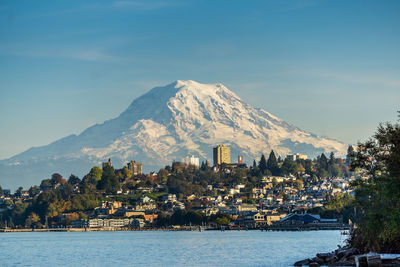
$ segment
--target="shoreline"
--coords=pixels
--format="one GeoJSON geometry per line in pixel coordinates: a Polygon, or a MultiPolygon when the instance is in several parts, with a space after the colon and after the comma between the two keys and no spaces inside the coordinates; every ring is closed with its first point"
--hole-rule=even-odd
{"type": "Polygon", "coordinates": [[[183,227],[175,228],[138,228],[116,227],[112,227],[90,228],[52,228],[34,229],[30,228],[12,229],[0,229],[0,233],[5,233],[28,232],[98,232],[103,231],[107,232],[122,231],[196,231],[200,232],[205,231],[258,231],[262,232],[277,231],[299,231],[303,232],[305,231],[309,232],[322,231],[326,231],[333,230],[342,231],[343,229],[322,228],[302,229],[288,229],[284,230],[260,229],[253,228],[245,229],[240,229],[218,228],[208,228],[197,226],[187,227],[183,227]]]}

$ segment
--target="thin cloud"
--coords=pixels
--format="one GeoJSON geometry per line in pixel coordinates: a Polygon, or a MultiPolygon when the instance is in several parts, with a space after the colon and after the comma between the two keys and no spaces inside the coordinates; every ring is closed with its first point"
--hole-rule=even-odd
{"type": "Polygon", "coordinates": [[[108,53],[100,48],[88,47],[78,47],[74,48],[66,47],[55,47],[29,46],[18,44],[6,44],[4,45],[0,45],[0,55],[11,56],[27,57],[36,58],[52,58],[56,59],[60,58],[65,59],[69,59],[85,61],[102,62],[108,63],[121,61],[121,59],[108,53]]]}
{"type": "Polygon", "coordinates": [[[122,0],[114,2],[113,7],[120,8],[134,8],[144,10],[149,10],[160,9],[170,7],[172,7],[181,6],[185,4],[183,2],[173,1],[143,1],[126,0],[122,0]]]}
{"type": "Polygon", "coordinates": [[[297,72],[297,73],[309,76],[323,77],[343,81],[352,83],[365,84],[379,84],[387,87],[391,87],[400,88],[400,80],[395,78],[379,74],[370,74],[344,73],[335,71],[325,70],[310,70],[306,71],[301,71],[297,72]]]}

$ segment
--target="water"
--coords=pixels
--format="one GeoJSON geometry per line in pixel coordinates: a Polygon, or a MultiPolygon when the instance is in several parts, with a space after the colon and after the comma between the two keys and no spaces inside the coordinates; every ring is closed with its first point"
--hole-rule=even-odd
{"type": "Polygon", "coordinates": [[[246,231],[169,232],[155,231],[146,232],[33,232],[23,233],[0,233],[0,266],[121,266],[293,266],[294,262],[309,257],[314,257],[317,252],[329,252],[337,248],[337,245],[342,244],[345,238],[339,231],[276,232],[246,231]]]}

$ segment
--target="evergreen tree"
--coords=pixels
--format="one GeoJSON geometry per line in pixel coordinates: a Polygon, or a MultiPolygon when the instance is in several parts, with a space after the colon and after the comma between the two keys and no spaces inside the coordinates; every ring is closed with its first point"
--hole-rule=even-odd
{"type": "Polygon", "coordinates": [[[78,177],[73,174],[72,173],[68,180],[68,183],[72,185],[79,184],[81,181],[78,177]]]}
{"type": "Polygon", "coordinates": [[[277,176],[275,175],[280,175],[280,168],[279,168],[277,160],[275,154],[273,150],[271,150],[271,152],[269,156],[267,164],[267,169],[273,174],[271,175],[277,176]]]}
{"type": "Polygon", "coordinates": [[[328,164],[331,165],[335,164],[335,161],[334,152],[331,152],[330,155],[328,164]]]}
{"type": "Polygon", "coordinates": [[[329,176],[328,169],[328,160],[324,154],[323,152],[320,157],[317,159],[318,165],[318,171],[319,177],[325,177],[329,176]]]}
{"type": "Polygon", "coordinates": [[[206,165],[203,160],[200,167],[200,170],[205,171],[206,169],[206,165]]]}
{"type": "Polygon", "coordinates": [[[258,165],[259,170],[263,175],[267,169],[267,162],[263,153],[262,155],[258,165]]]}
{"type": "Polygon", "coordinates": [[[260,172],[255,160],[253,160],[253,165],[251,169],[251,175],[253,176],[257,176],[261,173],[260,172]]]}
{"type": "Polygon", "coordinates": [[[348,148],[346,158],[346,166],[350,166],[352,162],[355,155],[355,153],[354,149],[352,145],[351,144],[348,148]]]}

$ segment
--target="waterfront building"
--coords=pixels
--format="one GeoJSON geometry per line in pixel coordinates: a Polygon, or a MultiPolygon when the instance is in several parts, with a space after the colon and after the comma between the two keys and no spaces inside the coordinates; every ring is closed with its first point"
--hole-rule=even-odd
{"type": "Polygon", "coordinates": [[[222,145],[218,145],[217,147],[213,148],[213,154],[214,166],[220,165],[224,163],[230,164],[231,163],[230,156],[230,148],[226,146],[222,145]]]}
{"type": "Polygon", "coordinates": [[[71,222],[71,227],[74,228],[96,228],[109,227],[113,228],[122,227],[126,227],[131,225],[133,221],[133,219],[129,219],[125,218],[126,219],[97,219],[79,220],[75,220],[71,222]]]}
{"type": "Polygon", "coordinates": [[[133,175],[139,175],[143,174],[142,167],[142,163],[134,161],[130,161],[127,165],[128,169],[130,170],[133,175]]]}

